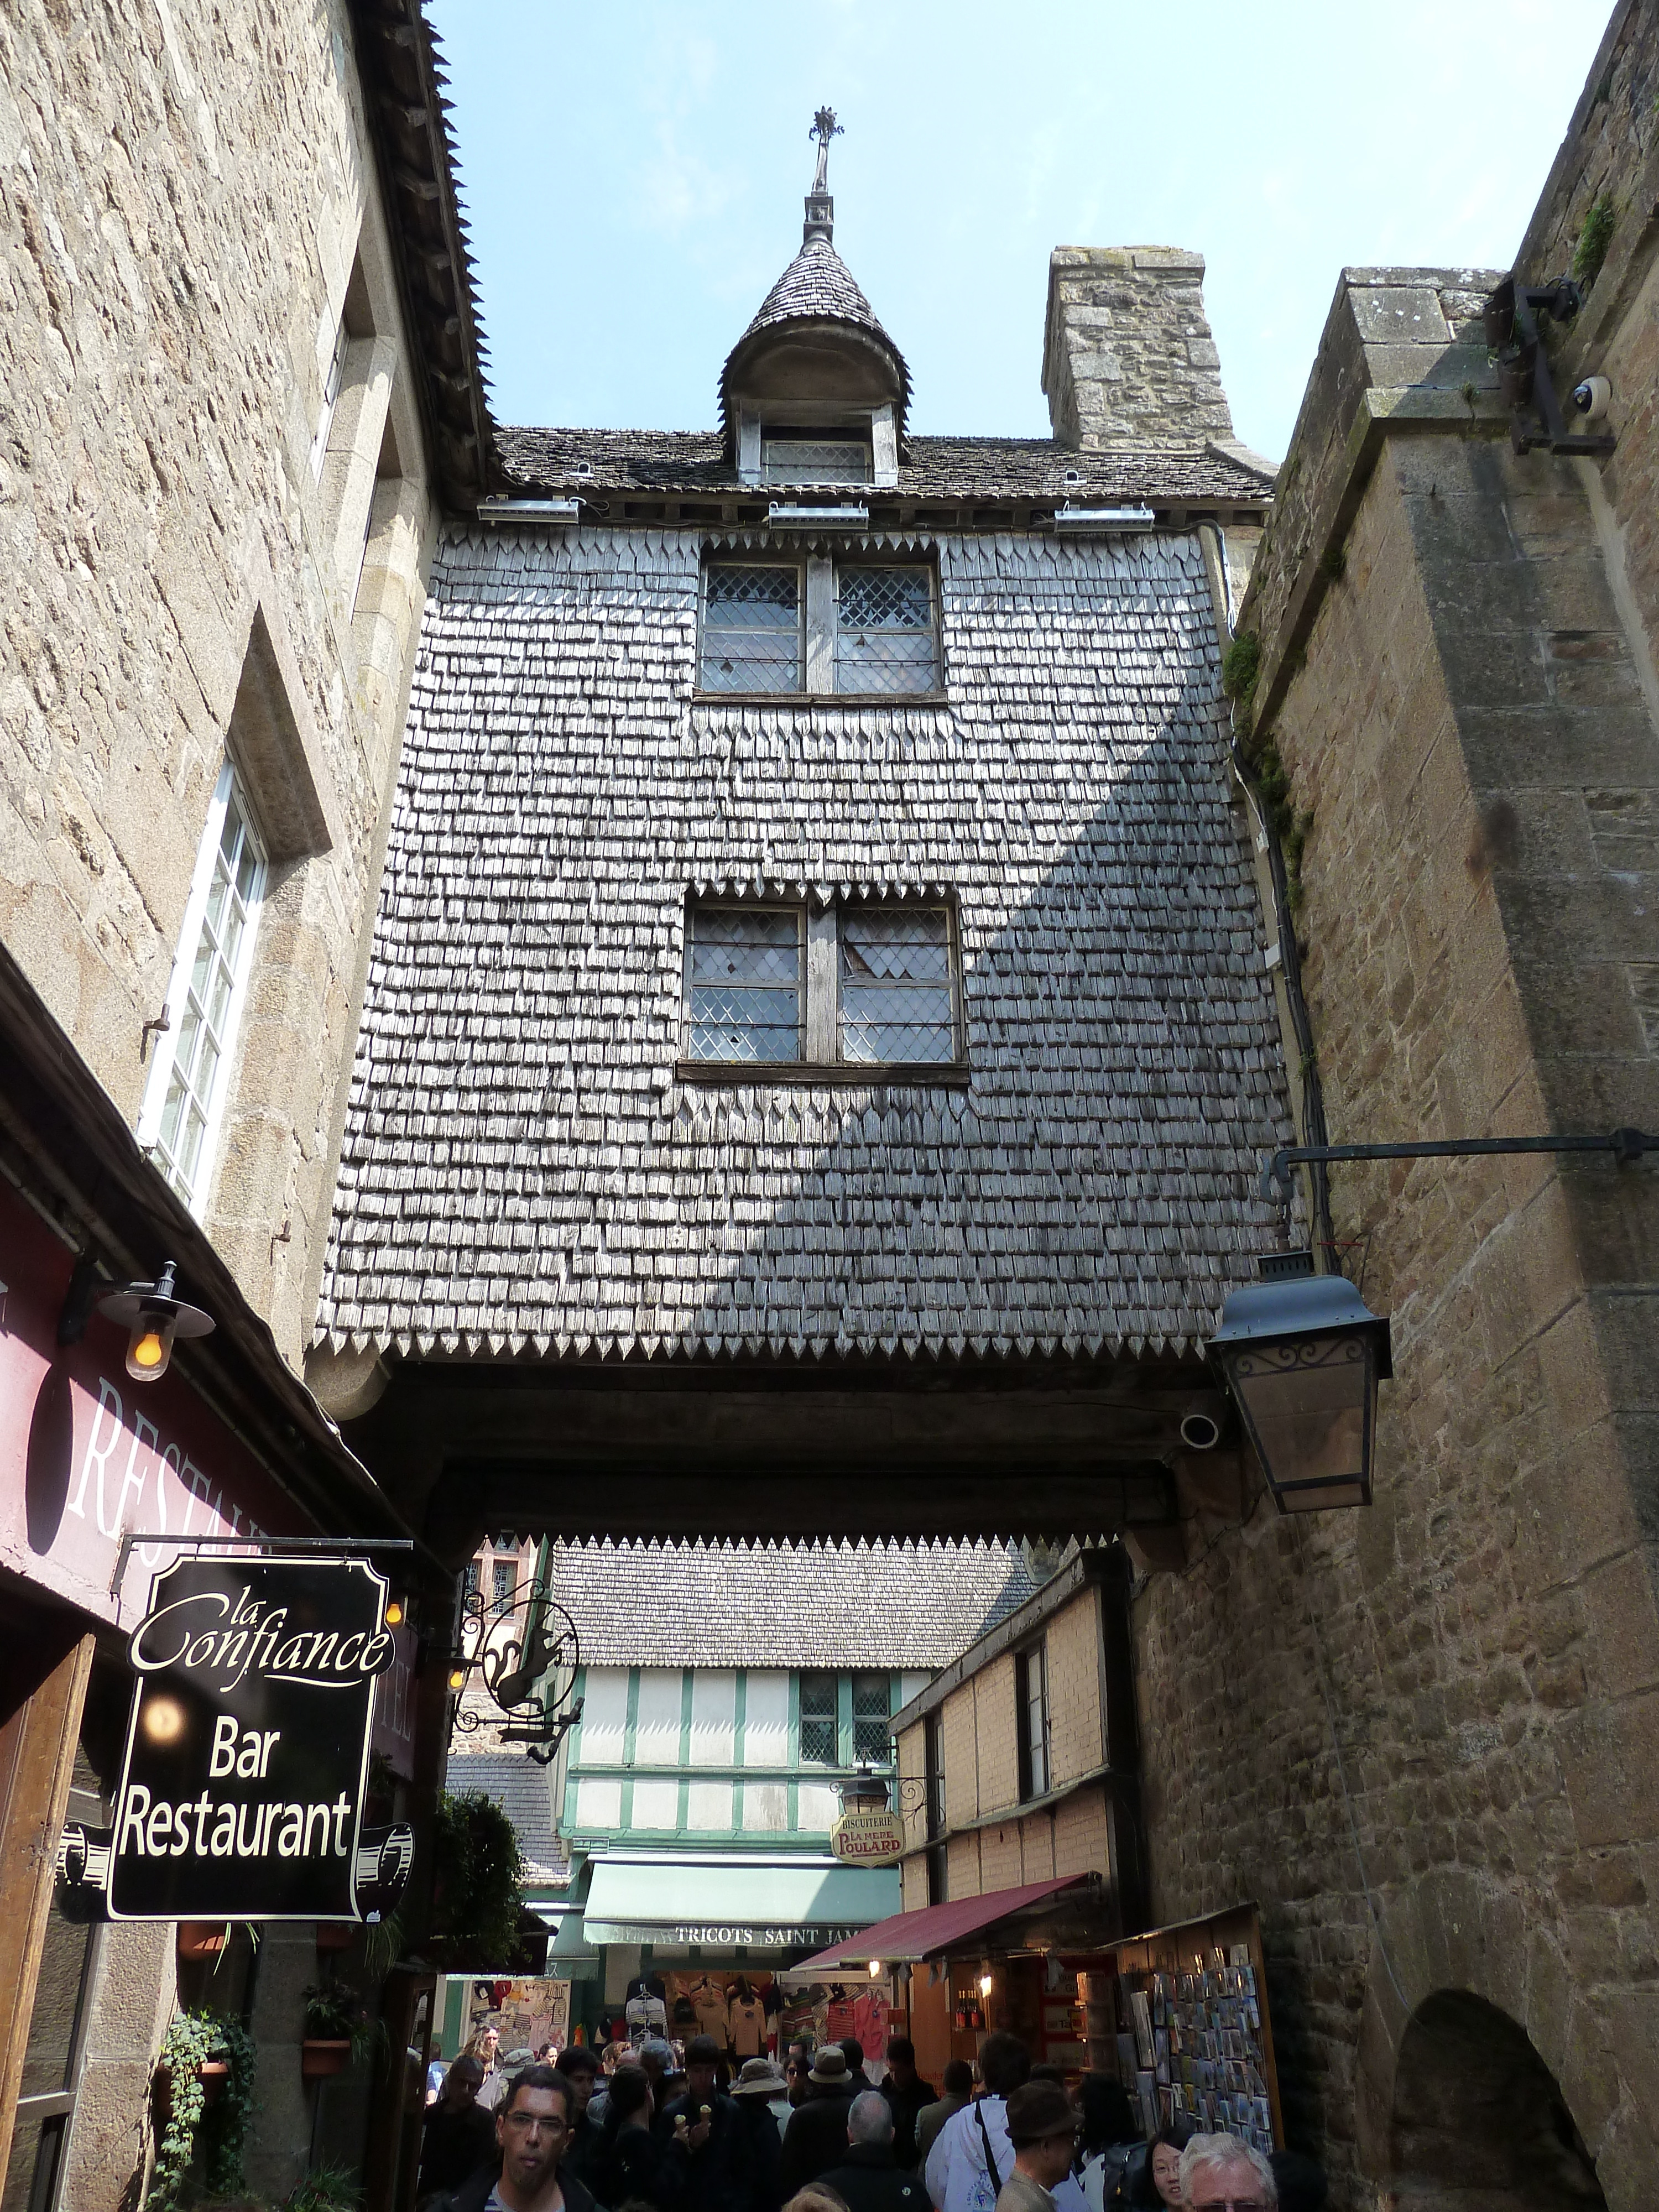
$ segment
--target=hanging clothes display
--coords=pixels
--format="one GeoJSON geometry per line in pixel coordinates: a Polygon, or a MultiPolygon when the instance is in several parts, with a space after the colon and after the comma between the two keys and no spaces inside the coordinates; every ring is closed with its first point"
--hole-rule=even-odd
{"type": "Polygon", "coordinates": [[[729,2031],[729,2002],[725,1990],[719,1984],[706,1978],[692,1986],[690,1995],[696,2014],[699,2033],[711,2037],[721,2050],[727,2048],[729,2031]]]}
{"type": "Polygon", "coordinates": [[[739,2060],[761,2056],[767,2031],[765,2008],[745,1978],[739,1978],[731,1991],[728,2012],[728,2042],[730,2050],[739,2060]]]}

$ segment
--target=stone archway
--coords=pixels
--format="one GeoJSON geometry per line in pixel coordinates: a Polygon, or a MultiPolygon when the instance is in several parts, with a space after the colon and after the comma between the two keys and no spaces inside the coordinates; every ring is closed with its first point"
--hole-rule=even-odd
{"type": "Polygon", "coordinates": [[[1499,2206],[1522,2212],[1605,2212],[1607,2200],[1559,2086],[1522,2028],[1497,2006],[1466,1990],[1445,1989],[1429,1996],[1410,2015],[1397,2057],[1389,2135],[1390,2182],[1400,2212],[1497,2212],[1499,2206]]]}
{"type": "Polygon", "coordinates": [[[1353,2078],[1356,2167],[1368,2191],[1358,2201],[1395,2212],[1648,2212],[1659,2160],[1659,2106],[1649,2007],[1620,1990],[1586,1986],[1575,1973],[1554,1928],[1510,1887],[1466,1869],[1429,1870],[1392,1893],[1371,1944],[1353,2078]],[[1519,2171],[1511,2150],[1524,2143],[1528,2153],[1519,2171]]]}

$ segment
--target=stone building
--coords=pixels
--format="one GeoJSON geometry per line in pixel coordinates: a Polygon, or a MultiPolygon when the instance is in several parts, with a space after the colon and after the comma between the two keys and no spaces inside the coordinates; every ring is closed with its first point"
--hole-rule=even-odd
{"type": "Polygon", "coordinates": [[[300,2075],[301,1984],[318,1973],[309,1928],[271,1932],[251,1994],[244,1938],[220,1972],[176,1963],[171,1925],[71,1923],[55,1901],[51,1872],[64,1814],[106,1821],[131,1685],[122,1646],[167,1547],[133,1536],[406,1535],[394,1508],[319,1411],[299,1376],[313,1316],[415,642],[440,511],[478,496],[487,424],[468,270],[430,34],[404,3],[156,6],[91,12],[24,4],[0,23],[0,1416],[3,1706],[0,1711],[0,2153],[7,2203],[111,2207],[144,2180],[153,2059],[175,1997],[252,2005],[262,2065],[252,2178],[284,2191],[301,2168],[312,2126],[300,2075]],[[97,1297],[167,1263],[217,1326],[153,1382],[133,1382],[97,1297]]]}
{"type": "MultiPolygon", "coordinates": [[[[1646,2205],[1659,2169],[1659,2017],[1655,1992],[1659,1648],[1654,1604],[1656,1176],[1603,1153],[1334,1166],[1328,1181],[1334,1254],[1393,1322],[1395,1382],[1383,1392],[1377,1489],[1370,1510],[1279,1519],[1267,1505],[1145,1584],[1134,1608],[1153,1917],[1170,1921],[1242,1891],[1261,1901],[1292,2140],[1322,2151],[1350,2204],[1646,2205]]],[[[1239,617],[1239,732],[1290,843],[1283,974],[1297,977],[1315,1056],[1297,1105],[1316,1140],[1373,1142],[1659,1128],[1656,825],[1659,821],[1654,406],[1658,43],[1651,9],[1620,1],[1511,273],[1522,295],[1576,276],[1583,301],[1542,314],[1544,370],[1565,418],[1540,413],[1519,338],[1483,316],[1504,271],[1407,268],[1344,270],[1279,483],[1279,505],[1239,617]]]]}

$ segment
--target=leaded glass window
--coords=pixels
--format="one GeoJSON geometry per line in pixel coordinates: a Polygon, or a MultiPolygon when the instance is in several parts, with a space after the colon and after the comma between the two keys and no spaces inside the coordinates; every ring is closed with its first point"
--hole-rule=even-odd
{"type": "Polygon", "coordinates": [[[839,1012],[840,1051],[842,1060],[888,1063],[944,1063],[954,1059],[954,1024],[949,918],[941,908],[920,907],[872,908],[848,906],[841,916],[839,1012]]]}
{"type": "Polygon", "coordinates": [[[710,563],[705,571],[701,688],[715,692],[772,692],[799,690],[802,683],[800,572],[797,565],[710,563]]]}
{"type": "Polygon", "coordinates": [[[834,1673],[803,1673],[799,1685],[799,1758],[803,1764],[833,1765],[838,1764],[837,1677],[834,1673]]]}
{"type": "Polygon", "coordinates": [[[188,1206],[198,1206],[204,1194],[226,1088],[234,1032],[246,994],[257,919],[266,874],[264,859],[234,768],[225,763],[211,803],[167,1000],[168,1020],[147,1094],[139,1131],[170,1184],[188,1206]]]}
{"type": "Polygon", "coordinates": [[[854,1673],[852,1686],[854,1764],[887,1765],[891,1762],[890,1679],[887,1673],[854,1673]]]}
{"type": "Polygon", "coordinates": [[[516,1566],[512,1561],[496,1560],[492,1568],[493,1611],[499,1615],[512,1611],[514,1593],[516,1579],[516,1566]]]}
{"type": "Polygon", "coordinates": [[[869,444],[843,438],[768,437],[763,440],[763,473],[765,481],[775,483],[817,484],[863,484],[872,481],[872,456],[869,444]]]}
{"type": "Polygon", "coordinates": [[[693,907],[689,921],[689,1058],[724,1062],[787,1062],[802,1058],[803,1012],[800,910],[796,909],[728,907],[693,907]]]}
{"type": "Polygon", "coordinates": [[[837,574],[836,683],[837,691],[900,694],[933,691],[938,686],[938,661],[931,573],[921,564],[887,567],[848,566],[837,574]]]}

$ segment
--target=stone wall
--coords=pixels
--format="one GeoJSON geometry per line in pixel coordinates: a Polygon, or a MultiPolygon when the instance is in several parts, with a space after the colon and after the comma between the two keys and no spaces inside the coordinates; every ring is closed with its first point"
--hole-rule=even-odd
{"type": "Polygon", "coordinates": [[[0,933],[112,1100],[137,1123],[154,1045],[143,1026],[161,1015],[209,801],[228,742],[248,786],[273,861],[205,1222],[295,1362],[311,1321],[389,798],[431,531],[422,442],[343,2],[70,11],[27,0],[0,27],[0,933]],[[319,480],[311,462],[335,331],[343,313],[353,343],[319,480]]]}
{"type": "Polygon", "coordinates": [[[1055,438],[1084,452],[1203,446],[1206,440],[1232,441],[1231,420],[1202,296],[1203,256],[1165,246],[1095,248],[1060,246],[1051,254],[1042,376],[1055,438]]]}
{"type": "MultiPolygon", "coordinates": [[[[1149,1578],[1135,1607],[1154,1920],[1167,1923],[1252,1896],[1260,1901],[1290,2139],[1328,2161],[1338,2204],[1431,2203],[1456,2154],[1468,2180],[1568,2188],[1589,2156],[1611,2206],[1644,2204],[1658,2164],[1659,1619],[1654,1595],[1659,1396],[1649,1357],[1659,1313],[1659,1179],[1654,1167],[1528,1158],[1333,1170],[1339,1253],[1374,1309],[1394,1316],[1395,1381],[1382,1394],[1376,1502],[1369,1510],[1280,1520],[1265,1503],[1182,1574],[1149,1578]],[[1446,1990],[1528,2039],[1560,2088],[1562,2115],[1536,2100],[1492,2140],[1470,2091],[1458,2144],[1395,2103],[1396,2070],[1446,1990]]],[[[1659,1059],[1644,1012],[1659,952],[1659,734],[1646,634],[1604,481],[1590,463],[1511,453],[1483,378],[1446,375],[1455,315],[1414,375],[1401,375],[1381,317],[1416,294],[1443,316],[1455,272],[1358,271],[1344,280],[1283,478],[1291,480],[1241,617],[1264,645],[1255,710],[1312,824],[1302,862],[1304,975],[1334,1141],[1659,1127],[1659,1059]]],[[[1646,399],[1636,393],[1610,482],[1652,466],[1646,399]]]]}

